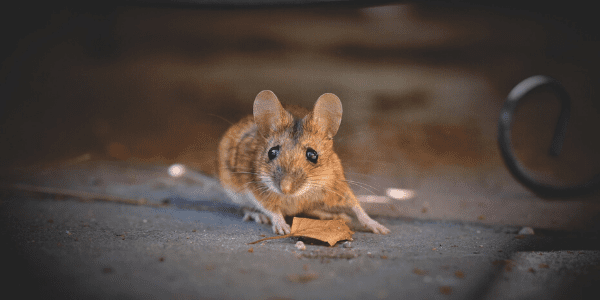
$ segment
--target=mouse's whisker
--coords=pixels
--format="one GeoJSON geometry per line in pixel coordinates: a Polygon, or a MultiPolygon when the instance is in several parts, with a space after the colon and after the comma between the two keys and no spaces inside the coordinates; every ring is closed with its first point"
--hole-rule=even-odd
{"type": "Polygon", "coordinates": [[[236,168],[232,170],[229,171],[233,173],[244,172],[256,172],[257,170],[253,168],[236,168]]]}
{"type": "Polygon", "coordinates": [[[341,197],[344,198],[344,196],[338,192],[326,186],[320,181],[315,181],[309,180],[311,181],[308,181],[311,186],[312,187],[316,187],[332,193],[336,194],[341,197]]]}
{"type": "Polygon", "coordinates": [[[261,183],[261,181],[249,181],[245,183],[244,182],[244,186],[254,183],[261,183]]]}
{"type": "Polygon", "coordinates": [[[345,181],[349,183],[356,184],[363,186],[369,187],[373,189],[377,189],[377,188],[373,186],[363,182],[353,180],[349,180],[347,179],[345,180],[338,180],[341,181],[345,181]]]}
{"type": "Polygon", "coordinates": [[[249,174],[260,175],[259,173],[251,172],[230,172],[233,174],[249,174]]]}
{"type": "Polygon", "coordinates": [[[346,182],[349,184],[354,185],[363,189],[370,193],[374,194],[378,194],[376,192],[377,189],[374,187],[370,185],[363,183],[350,180],[337,180],[340,181],[346,182]]]}
{"type": "Polygon", "coordinates": [[[269,191],[273,193],[279,193],[279,192],[276,187],[275,184],[270,176],[263,175],[259,175],[260,182],[266,190],[267,191],[269,191]]]}
{"type": "Polygon", "coordinates": [[[244,186],[246,186],[254,183],[257,190],[260,194],[261,195],[265,195],[269,190],[270,189],[266,186],[259,183],[263,183],[263,181],[249,181],[244,184],[244,186]]]}

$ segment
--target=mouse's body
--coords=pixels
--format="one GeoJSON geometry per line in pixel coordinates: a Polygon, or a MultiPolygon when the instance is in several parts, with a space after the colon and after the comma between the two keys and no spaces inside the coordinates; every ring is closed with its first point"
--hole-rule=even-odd
{"type": "Polygon", "coordinates": [[[219,175],[221,183],[230,198],[235,202],[246,207],[251,207],[259,211],[246,211],[245,220],[252,219],[260,223],[272,223],[274,232],[280,234],[290,233],[290,226],[285,223],[284,216],[292,216],[302,213],[323,219],[338,218],[350,219],[344,212],[353,211],[361,225],[376,233],[389,233],[388,229],[370,218],[361,207],[345,179],[341,163],[334,151],[332,138],[337,132],[341,121],[342,109],[340,100],[334,94],[324,94],[318,99],[313,111],[294,106],[283,108],[275,95],[270,91],[262,91],[255,99],[253,116],[248,116],[232,126],[225,134],[218,147],[219,175]]]}

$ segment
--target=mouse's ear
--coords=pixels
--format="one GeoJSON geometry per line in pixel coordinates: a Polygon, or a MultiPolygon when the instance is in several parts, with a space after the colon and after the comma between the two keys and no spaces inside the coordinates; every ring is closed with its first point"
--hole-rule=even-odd
{"type": "Polygon", "coordinates": [[[254,120],[258,127],[259,131],[263,137],[267,137],[272,133],[283,127],[287,124],[293,121],[293,117],[284,109],[275,94],[269,90],[263,90],[255,98],[253,110],[254,120]]]}
{"type": "Polygon", "coordinates": [[[333,138],[336,134],[340,126],[342,115],[342,105],[340,99],[335,95],[331,93],[325,93],[319,97],[313,109],[312,116],[312,121],[314,125],[316,125],[320,132],[325,132],[329,138],[333,138]]]}

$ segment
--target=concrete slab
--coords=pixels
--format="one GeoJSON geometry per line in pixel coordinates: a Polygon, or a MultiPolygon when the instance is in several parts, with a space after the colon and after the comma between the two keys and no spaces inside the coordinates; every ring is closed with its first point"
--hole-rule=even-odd
{"type": "Polygon", "coordinates": [[[6,274],[11,274],[4,291],[13,291],[28,296],[68,299],[104,299],[108,298],[155,299],[171,298],[182,299],[208,298],[231,299],[336,299],[571,299],[598,294],[598,286],[592,283],[600,279],[600,247],[594,234],[537,231],[535,235],[518,235],[519,228],[507,226],[487,226],[469,223],[379,218],[393,232],[385,236],[362,232],[355,233],[351,248],[310,245],[303,251],[296,249],[294,239],[274,240],[251,246],[247,243],[272,234],[268,226],[244,222],[236,214],[181,209],[172,206],[162,208],[39,197],[5,194],[0,205],[0,215],[6,274]]]}

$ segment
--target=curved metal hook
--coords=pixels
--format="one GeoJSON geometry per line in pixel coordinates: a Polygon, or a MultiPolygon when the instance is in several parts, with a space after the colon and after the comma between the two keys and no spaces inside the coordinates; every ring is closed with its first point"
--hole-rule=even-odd
{"type": "Polygon", "coordinates": [[[558,96],[561,102],[561,110],[550,149],[549,150],[549,155],[556,156],[560,154],[564,140],[570,113],[570,98],[567,92],[561,84],[556,80],[547,76],[540,75],[527,78],[515,86],[509,94],[500,114],[498,129],[498,141],[502,156],[507,167],[513,176],[525,186],[537,194],[546,197],[562,197],[577,196],[589,193],[600,187],[600,174],[595,175],[591,180],[583,184],[572,186],[554,186],[537,182],[529,174],[522,164],[519,163],[514,153],[511,140],[511,129],[515,110],[520,101],[529,93],[535,89],[544,86],[550,87],[558,96]]]}

